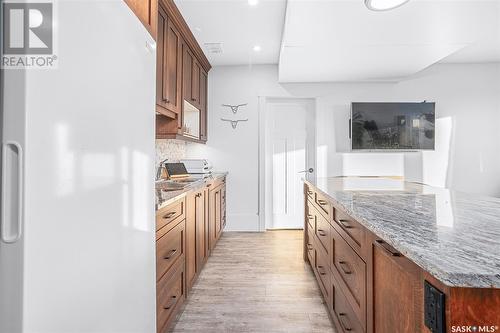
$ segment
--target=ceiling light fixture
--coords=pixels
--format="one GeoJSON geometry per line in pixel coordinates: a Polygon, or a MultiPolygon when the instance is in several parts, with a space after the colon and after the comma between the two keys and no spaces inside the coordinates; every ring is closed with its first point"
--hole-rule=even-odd
{"type": "Polygon", "coordinates": [[[256,52],[260,52],[261,51],[261,47],[259,45],[255,45],[253,48],[253,51],[256,52]]]}
{"type": "Polygon", "coordinates": [[[248,4],[252,6],[256,6],[258,4],[259,0],[248,0],[248,4]]]}
{"type": "Polygon", "coordinates": [[[410,0],[365,0],[365,4],[370,10],[377,11],[384,11],[394,9],[403,5],[409,1],[410,0]]]}

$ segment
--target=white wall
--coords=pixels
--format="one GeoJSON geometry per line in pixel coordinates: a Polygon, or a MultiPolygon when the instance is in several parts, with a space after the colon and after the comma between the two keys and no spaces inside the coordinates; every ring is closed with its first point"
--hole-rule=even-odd
{"type": "Polygon", "coordinates": [[[228,184],[228,230],[258,230],[258,96],[275,97],[316,97],[317,137],[317,176],[362,175],[396,175],[438,186],[444,186],[463,191],[500,196],[500,64],[460,65],[447,64],[434,66],[400,83],[278,84],[277,66],[268,65],[249,67],[216,67],[209,73],[209,140],[207,145],[187,144],[187,157],[206,157],[213,161],[216,169],[229,171],[228,184]],[[437,114],[436,151],[417,153],[349,153],[348,124],[350,105],[351,101],[424,101],[435,101],[437,114]],[[239,124],[237,129],[233,130],[230,124],[220,121],[220,117],[233,118],[232,113],[220,104],[232,104],[249,103],[234,118],[249,118],[248,122],[239,124]]]}

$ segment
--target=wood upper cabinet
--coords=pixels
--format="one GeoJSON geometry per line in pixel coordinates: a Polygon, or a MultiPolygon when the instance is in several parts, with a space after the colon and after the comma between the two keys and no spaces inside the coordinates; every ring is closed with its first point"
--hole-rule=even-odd
{"type": "Polygon", "coordinates": [[[207,134],[208,112],[207,114],[208,108],[208,75],[203,69],[200,72],[200,99],[199,97],[200,103],[200,140],[207,142],[207,134]]]}
{"type": "Polygon", "coordinates": [[[158,6],[158,24],[157,59],[156,138],[161,139],[180,139],[203,143],[207,141],[207,96],[208,72],[211,66],[176,6],[173,0],[161,0],[158,6]],[[186,110],[184,100],[200,111],[199,118],[185,117],[186,110]],[[199,136],[197,130],[199,126],[199,136]]]}
{"type": "Polygon", "coordinates": [[[182,85],[182,38],[179,32],[173,23],[168,17],[164,8],[160,4],[158,15],[158,30],[157,53],[157,87],[156,96],[157,112],[168,117],[174,118],[181,113],[182,103],[182,97],[181,93],[182,85]]]}
{"type": "Polygon", "coordinates": [[[402,333],[406,333],[421,332],[423,328],[422,322],[423,316],[423,297],[422,274],[419,268],[412,262],[382,240],[374,240],[373,245],[373,324],[375,333],[395,332],[402,333]]]}
{"type": "Polygon", "coordinates": [[[200,88],[201,68],[199,64],[188,45],[184,43],[183,48],[183,75],[182,79],[183,83],[183,98],[188,102],[194,106],[199,109],[200,107],[200,88]]]}
{"type": "Polygon", "coordinates": [[[150,33],[155,40],[157,37],[157,24],[158,4],[158,0],[125,0],[126,3],[132,10],[150,33]]]}

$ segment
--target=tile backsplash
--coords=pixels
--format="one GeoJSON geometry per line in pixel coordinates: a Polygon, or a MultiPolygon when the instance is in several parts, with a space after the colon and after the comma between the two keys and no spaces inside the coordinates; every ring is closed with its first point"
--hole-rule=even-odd
{"type": "Polygon", "coordinates": [[[186,142],[180,140],[166,139],[156,139],[156,166],[162,161],[168,158],[170,160],[177,160],[185,158],[186,152],[186,142]]]}

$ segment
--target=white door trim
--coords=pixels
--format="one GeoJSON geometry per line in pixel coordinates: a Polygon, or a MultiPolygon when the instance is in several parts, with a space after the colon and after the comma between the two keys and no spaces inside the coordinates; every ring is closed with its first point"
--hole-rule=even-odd
{"type": "MultiPolygon", "coordinates": [[[[308,140],[312,140],[314,148],[316,148],[316,101],[314,98],[295,98],[259,96],[258,107],[258,146],[259,150],[258,157],[258,190],[259,196],[258,201],[259,231],[263,232],[266,231],[266,216],[269,216],[269,205],[265,203],[267,199],[266,192],[266,180],[268,176],[266,174],[266,142],[267,138],[266,133],[266,112],[268,104],[277,103],[288,103],[292,102],[305,104],[310,115],[307,119],[308,121],[306,125],[307,130],[308,140]]],[[[312,166],[316,171],[316,149],[311,150],[307,152],[312,164],[312,166]]],[[[317,174],[315,170],[314,175],[317,174]]]]}

